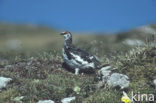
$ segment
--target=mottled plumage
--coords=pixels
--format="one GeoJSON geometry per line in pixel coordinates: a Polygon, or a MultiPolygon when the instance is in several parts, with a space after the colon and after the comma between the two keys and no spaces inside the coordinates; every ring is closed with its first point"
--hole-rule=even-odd
{"type": "Polygon", "coordinates": [[[87,71],[94,70],[100,68],[100,64],[98,60],[92,55],[91,55],[85,51],[75,47],[75,46],[72,45],[72,37],[71,33],[66,31],[67,32],[60,33],[64,36],[65,40],[62,52],[64,61],[66,65],[72,69],[77,70],[87,71]]]}

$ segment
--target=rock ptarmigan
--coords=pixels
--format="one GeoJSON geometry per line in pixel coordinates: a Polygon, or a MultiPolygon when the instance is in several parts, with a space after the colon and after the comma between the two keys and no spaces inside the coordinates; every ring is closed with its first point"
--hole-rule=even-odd
{"type": "Polygon", "coordinates": [[[63,35],[65,40],[64,45],[62,51],[64,63],[70,68],[74,70],[75,70],[75,74],[77,75],[81,70],[86,72],[89,71],[94,71],[94,70],[99,68],[101,67],[99,61],[94,57],[96,56],[91,55],[85,51],[75,47],[75,46],[72,45],[72,34],[70,32],[66,31],[64,32],[62,32],[61,35],[63,35]]]}

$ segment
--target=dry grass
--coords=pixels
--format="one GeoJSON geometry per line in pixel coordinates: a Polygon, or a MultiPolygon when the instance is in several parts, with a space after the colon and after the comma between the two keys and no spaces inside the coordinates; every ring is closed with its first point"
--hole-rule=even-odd
{"type": "MultiPolygon", "coordinates": [[[[90,75],[79,75],[77,76],[61,67],[63,62],[61,55],[61,49],[63,42],[63,38],[59,34],[59,33],[53,30],[45,28],[37,27],[18,26],[12,25],[1,25],[0,34],[0,66],[2,67],[0,72],[0,76],[10,77],[14,80],[8,84],[6,88],[3,88],[0,92],[0,103],[11,103],[15,102],[15,98],[19,96],[25,96],[22,103],[35,103],[39,100],[44,99],[51,99],[58,103],[60,103],[61,98],[72,96],[76,96],[76,100],[72,103],[119,103],[122,95],[122,91],[112,88],[105,86],[103,88],[97,89],[96,86],[98,82],[96,78],[96,74],[90,75]],[[19,39],[22,43],[22,48],[15,50],[11,50],[6,47],[6,42],[11,39],[19,39]],[[74,90],[75,87],[79,87],[80,91],[78,95],[74,90]],[[8,65],[7,69],[3,69],[8,65]]],[[[74,35],[74,44],[84,49],[93,54],[97,55],[100,59],[101,63],[110,63],[112,66],[118,68],[114,71],[125,74],[129,76],[131,82],[130,86],[127,90],[129,95],[133,89],[134,92],[149,93],[156,93],[152,80],[156,78],[156,48],[149,45],[150,44],[138,47],[129,46],[122,43],[122,41],[128,38],[122,35],[95,35],[74,35]],[[122,38],[122,40],[119,39],[122,38]]]]}

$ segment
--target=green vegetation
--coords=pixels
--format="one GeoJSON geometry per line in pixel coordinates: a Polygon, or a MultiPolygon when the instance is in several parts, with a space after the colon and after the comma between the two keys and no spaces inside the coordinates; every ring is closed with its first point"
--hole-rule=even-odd
{"type": "MultiPolygon", "coordinates": [[[[0,103],[17,103],[22,101],[24,103],[35,103],[39,100],[49,99],[53,100],[57,103],[60,103],[60,100],[66,97],[76,96],[76,100],[71,103],[119,103],[122,95],[122,90],[111,88],[105,85],[101,88],[97,87],[98,83],[96,74],[75,75],[61,67],[63,62],[61,55],[61,50],[63,42],[63,38],[59,34],[59,32],[43,27],[16,25],[1,24],[0,27],[0,76],[9,77],[13,79],[7,86],[0,91],[0,103]],[[18,40],[22,43],[20,48],[10,48],[7,43],[13,39],[18,40]],[[15,97],[24,96],[24,98],[20,101],[15,101],[15,97]]],[[[130,84],[129,88],[125,90],[130,96],[131,91],[143,93],[152,93],[156,95],[156,90],[154,86],[153,81],[156,77],[156,41],[155,37],[149,34],[148,35],[141,32],[136,29],[126,33],[121,33],[117,35],[73,35],[74,39],[74,44],[81,48],[85,49],[92,54],[94,54],[98,57],[102,64],[110,63],[114,67],[114,71],[125,74],[130,78],[130,84]],[[138,39],[146,42],[146,45],[136,46],[132,46],[122,43],[127,39],[138,39]]],[[[156,27],[152,25],[153,28],[156,27]]]]}

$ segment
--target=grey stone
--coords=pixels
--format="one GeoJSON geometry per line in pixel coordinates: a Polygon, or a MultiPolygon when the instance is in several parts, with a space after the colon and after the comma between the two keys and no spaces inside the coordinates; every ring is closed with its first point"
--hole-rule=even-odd
{"type": "Polygon", "coordinates": [[[2,77],[0,77],[0,89],[6,87],[6,86],[8,83],[9,82],[13,79],[10,78],[2,77]]]}
{"type": "Polygon", "coordinates": [[[113,73],[107,81],[107,84],[111,87],[117,87],[118,86],[122,89],[129,87],[129,83],[130,83],[128,76],[124,75],[125,74],[113,73]]]}
{"type": "Polygon", "coordinates": [[[69,98],[65,98],[60,101],[63,103],[69,103],[77,98],[73,97],[67,97],[69,98]]]}
{"type": "Polygon", "coordinates": [[[56,103],[54,101],[50,100],[40,100],[36,103],[56,103]]]}

